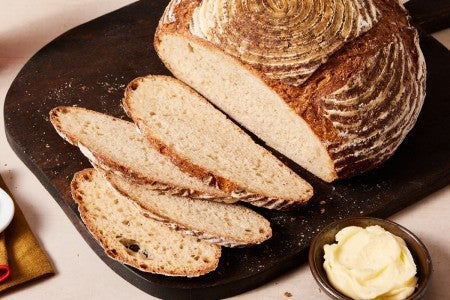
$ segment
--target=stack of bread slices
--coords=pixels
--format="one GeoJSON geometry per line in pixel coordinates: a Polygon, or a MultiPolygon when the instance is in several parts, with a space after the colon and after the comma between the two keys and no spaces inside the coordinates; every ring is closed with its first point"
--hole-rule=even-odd
{"type": "Polygon", "coordinates": [[[241,247],[259,244],[271,237],[272,233],[269,221],[250,208],[251,205],[271,209],[289,209],[304,205],[313,194],[312,187],[265,149],[257,144],[236,125],[193,90],[176,79],[165,76],[148,76],[133,80],[126,89],[123,105],[127,113],[136,122],[131,122],[98,112],[75,106],[59,106],[50,111],[50,120],[57,132],[68,142],[78,147],[91,163],[94,168],[82,170],[74,176],[71,186],[73,198],[78,204],[80,216],[92,234],[102,245],[109,256],[144,271],[175,276],[199,276],[217,268],[221,247],[241,247]],[[245,206],[238,202],[244,202],[250,204],[245,206]]]}
{"type": "Polygon", "coordinates": [[[162,17],[155,35],[155,47],[159,56],[175,77],[151,75],[137,78],[128,84],[122,105],[132,122],[80,107],[60,106],[50,111],[50,119],[57,132],[66,140],[80,149],[94,167],[75,174],[71,184],[72,196],[77,203],[82,220],[110,257],[143,271],[172,276],[200,276],[217,268],[222,247],[242,247],[260,244],[272,236],[270,222],[250,207],[281,210],[299,208],[313,196],[313,188],[230,120],[228,115],[273,148],[321,179],[328,182],[361,174],[378,166],[392,156],[416,121],[424,100],[426,68],[418,42],[417,31],[409,25],[409,16],[397,0],[295,1],[256,1],[251,7],[234,0],[223,0],[219,8],[214,0],[171,0],[162,17]]]}

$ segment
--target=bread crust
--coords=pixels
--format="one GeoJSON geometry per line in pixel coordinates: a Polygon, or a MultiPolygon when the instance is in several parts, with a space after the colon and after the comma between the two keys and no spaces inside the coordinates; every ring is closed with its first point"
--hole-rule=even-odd
{"type": "MultiPolygon", "coordinates": [[[[392,156],[407,134],[414,125],[425,98],[426,72],[425,63],[418,42],[418,32],[409,23],[409,17],[403,6],[394,0],[373,0],[380,13],[380,19],[368,32],[348,42],[325,62],[301,85],[297,86],[269,78],[264,72],[253,67],[237,56],[231,56],[235,63],[253,74],[279,95],[280,101],[284,101],[298,116],[305,120],[311,129],[326,148],[333,164],[330,168],[330,177],[321,179],[329,181],[351,177],[375,168],[392,156]],[[386,96],[385,101],[372,110],[358,108],[359,103],[352,108],[356,112],[354,116],[344,120],[341,116],[344,112],[334,115],[333,105],[340,108],[341,102],[329,98],[358,80],[365,81],[375,85],[382,79],[371,78],[374,68],[387,60],[392,64],[391,69],[406,69],[404,73],[394,72],[390,75],[400,82],[396,85],[380,87],[386,96]],[[358,131],[349,136],[346,131],[347,124],[362,124],[358,131]],[[389,93],[389,88],[404,96],[389,93]],[[393,131],[384,130],[391,126],[397,126],[393,131]],[[389,56],[392,51],[396,53],[395,57],[389,56]],[[393,101],[398,96],[400,101],[393,101]],[[404,122],[396,119],[405,118],[404,122]],[[373,65],[367,66],[369,60],[373,65]]],[[[221,47],[192,33],[190,27],[195,9],[201,5],[201,1],[193,0],[171,1],[161,19],[154,38],[154,45],[158,54],[161,41],[165,35],[178,35],[191,42],[200,44],[214,52],[224,52],[221,47]]],[[[369,87],[360,86],[358,90],[352,90],[353,95],[362,95],[369,87]]],[[[166,63],[169,70],[173,67],[166,63]]]]}

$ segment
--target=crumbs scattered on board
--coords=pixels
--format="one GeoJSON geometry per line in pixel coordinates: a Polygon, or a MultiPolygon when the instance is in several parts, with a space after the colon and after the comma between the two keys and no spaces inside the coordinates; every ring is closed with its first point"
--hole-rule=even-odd
{"type": "Polygon", "coordinates": [[[105,75],[105,80],[107,81],[101,81],[96,83],[107,91],[107,93],[111,93],[124,90],[126,86],[127,85],[120,82],[123,81],[123,75],[120,79],[122,80],[120,80],[112,75],[105,75]]]}
{"type": "Polygon", "coordinates": [[[96,82],[95,85],[87,86],[81,82],[76,81],[74,78],[70,78],[65,82],[59,86],[49,91],[48,98],[55,100],[59,104],[72,104],[72,106],[74,102],[81,102],[83,99],[78,98],[86,92],[94,90],[99,88],[106,93],[102,96],[107,98],[107,94],[123,91],[127,85],[123,83],[125,77],[118,77],[108,74],[104,75],[103,79],[96,82]]]}

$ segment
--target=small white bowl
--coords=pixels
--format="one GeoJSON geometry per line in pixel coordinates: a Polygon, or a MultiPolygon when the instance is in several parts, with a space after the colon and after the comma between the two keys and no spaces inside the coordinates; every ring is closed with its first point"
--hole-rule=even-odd
{"type": "Polygon", "coordinates": [[[14,214],[14,205],[13,201],[9,195],[2,189],[0,187],[0,233],[9,225],[13,218],[14,214]]]}

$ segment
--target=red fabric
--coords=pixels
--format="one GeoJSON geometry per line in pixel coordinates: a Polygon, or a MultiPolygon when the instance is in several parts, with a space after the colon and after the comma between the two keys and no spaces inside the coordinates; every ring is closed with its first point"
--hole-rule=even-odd
{"type": "Polygon", "coordinates": [[[5,265],[0,265],[0,282],[2,282],[9,277],[10,273],[10,269],[9,266],[5,265]]]}

